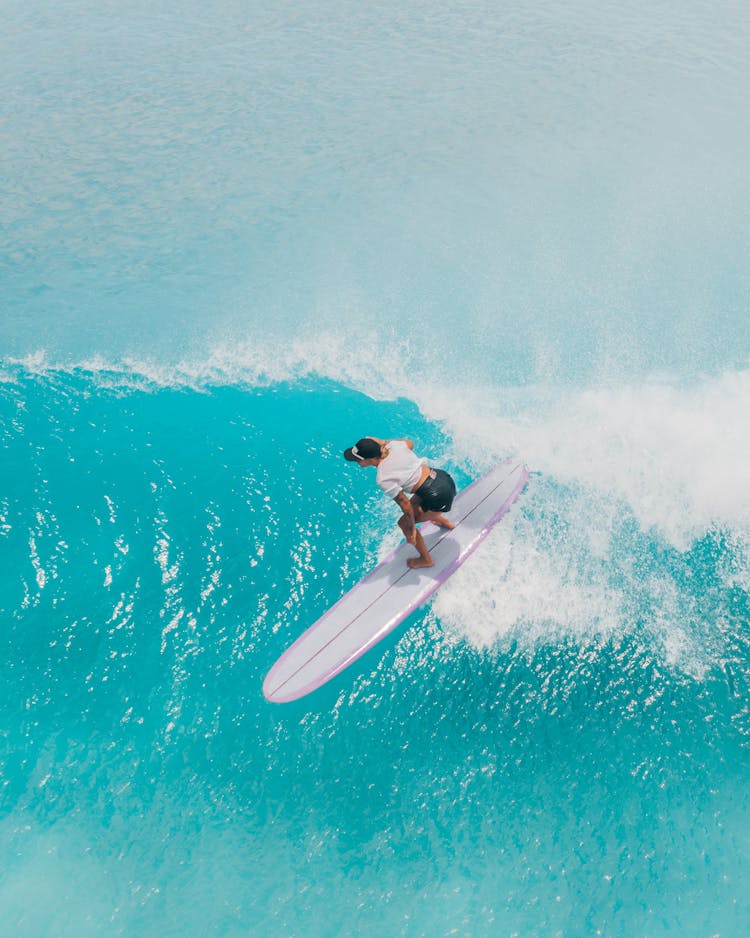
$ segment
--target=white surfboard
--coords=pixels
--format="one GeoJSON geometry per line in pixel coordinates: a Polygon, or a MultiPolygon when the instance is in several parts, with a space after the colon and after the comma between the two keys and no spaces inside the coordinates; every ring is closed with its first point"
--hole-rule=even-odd
{"type": "Polygon", "coordinates": [[[434,592],[470,555],[519,495],[528,479],[528,469],[523,464],[507,462],[499,465],[458,493],[448,517],[455,523],[455,529],[447,530],[428,522],[420,527],[434,562],[434,567],[412,570],[405,564],[408,557],[417,556],[415,548],[404,541],[296,640],[271,668],[263,683],[263,693],[269,701],[280,703],[295,700],[315,690],[341,672],[387,635],[434,592]]]}

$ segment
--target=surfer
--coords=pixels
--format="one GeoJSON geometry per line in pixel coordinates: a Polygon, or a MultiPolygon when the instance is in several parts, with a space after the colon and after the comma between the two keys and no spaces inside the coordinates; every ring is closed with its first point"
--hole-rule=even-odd
{"type": "Polygon", "coordinates": [[[413,569],[431,567],[434,562],[416,525],[421,522],[430,521],[442,527],[452,529],[455,525],[442,513],[450,510],[456,493],[455,482],[445,470],[431,468],[427,460],[419,457],[413,452],[414,444],[408,440],[382,440],[372,437],[365,437],[344,452],[345,459],[362,467],[373,466],[377,469],[376,482],[385,494],[392,498],[403,512],[398,524],[407,541],[417,549],[419,557],[407,559],[407,565],[413,569]]]}

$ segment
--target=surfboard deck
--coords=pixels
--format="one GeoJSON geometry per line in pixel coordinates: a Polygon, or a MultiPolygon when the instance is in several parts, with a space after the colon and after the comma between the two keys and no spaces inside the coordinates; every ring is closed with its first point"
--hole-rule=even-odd
{"type": "Polygon", "coordinates": [[[280,657],[267,674],[262,691],[268,701],[280,703],[293,701],[314,691],[337,675],[385,637],[412,612],[424,603],[471,554],[517,498],[525,485],[529,472],[523,463],[507,462],[497,466],[459,492],[447,517],[456,525],[450,531],[425,521],[421,526],[422,535],[435,563],[433,567],[411,570],[406,564],[407,558],[417,556],[415,548],[404,541],[299,637],[280,657]]]}

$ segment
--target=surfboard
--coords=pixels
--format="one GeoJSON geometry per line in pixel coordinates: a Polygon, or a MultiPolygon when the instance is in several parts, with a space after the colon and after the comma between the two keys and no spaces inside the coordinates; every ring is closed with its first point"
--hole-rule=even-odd
{"type": "Polygon", "coordinates": [[[262,691],[267,700],[278,703],[290,702],[311,693],[336,676],[384,638],[438,589],[473,552],[520,494],[528,477],[528,468],[521,463],[507,462],[498,465],[458,493],[447,517],[456,524],[452,531],[425,521],[420,527],[434,562],[434,567],[412,570],[405,564],[408,557],[417,556],[414,547],[404,541],[299,637],[278,659],[265,678],[262,691]]]}

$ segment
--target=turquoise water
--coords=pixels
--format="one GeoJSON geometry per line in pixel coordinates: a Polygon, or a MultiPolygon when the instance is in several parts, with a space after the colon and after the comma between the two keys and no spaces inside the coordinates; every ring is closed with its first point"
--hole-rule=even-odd
{"type": "Polygon", "coordinates": [[[0,626],[4,664],[0,695],[0,934],[11,936],[472,935],[741,936],[750,915],[750,490],[748,486],[750,389],[750,111],[750,20],[744,3],[536,3],[523,9],[487,4],[130,5],[6,3],[0,46],[0,626]],[[263,701],[262,677],[289,643],[396,542],[395,514],[366,475],[344,464],[340,452],[363,434],[408,436],[464,484],[499,458],[524,458],[533,471],[523,498],[472,559],[388,641],[318,694],[283,708],[263,701]]]}

